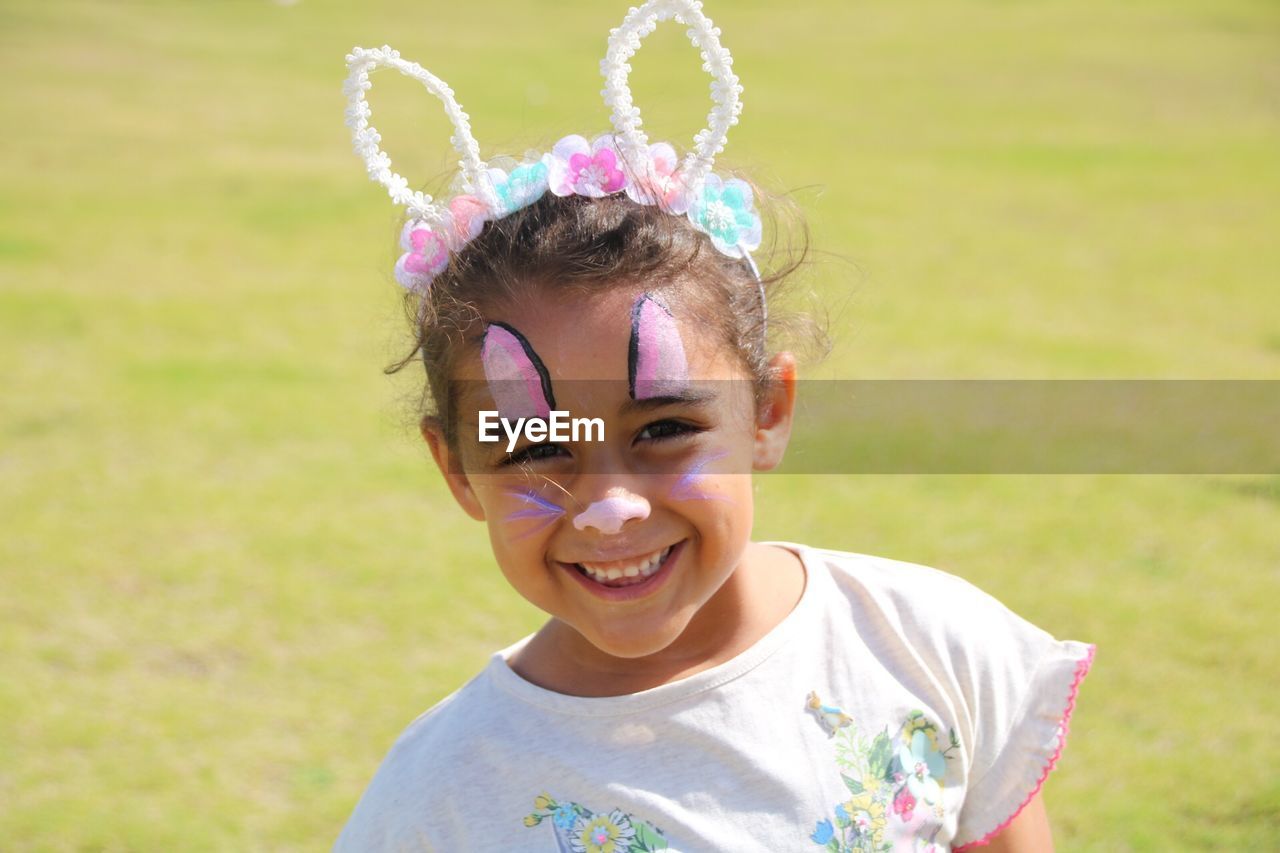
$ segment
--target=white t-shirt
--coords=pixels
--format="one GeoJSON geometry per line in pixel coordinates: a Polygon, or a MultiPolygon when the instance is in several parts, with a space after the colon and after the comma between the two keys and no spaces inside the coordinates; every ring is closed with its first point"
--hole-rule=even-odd
{"type": "Polygon", "coordinates": [[[944,851],[986,839],[1004,826],[1036,792],[1062,749],[1077,688],[1093,660],[1093,645],[1053,638],[968,582],[938,569],[877,557],[774,542],[799,553],[807,572],[804,593],[792,612],[754,645],[727,662],[667,684],[623,696],[588,698],[551,692],[521,678],[505,662],[529,637],[495,653],[483,671],[414,721],[392,747],[334,848],[341,851],[574,851],[578,853],[635,853],[639,851],[944,851]]]}

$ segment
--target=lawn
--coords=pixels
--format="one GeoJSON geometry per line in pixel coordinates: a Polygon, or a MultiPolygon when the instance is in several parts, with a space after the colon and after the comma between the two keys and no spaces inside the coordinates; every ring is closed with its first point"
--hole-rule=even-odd
{"type": "MultiPolygon", "coordinates": [[[[418,374],[382,375],[406,344],[391,269],[395,212],[351,152],[340,90],[346,50],[388,42],[451,82],[488,157],[607,127],[596,64],[627,3],[361,4],[10,2],[0,5],[0,59],[9,124],[0,171],[0,846],[7,850],[310,850],[330,844],[390,743],[407,722],[476,672],[491,652],[537,627],[541,615],[507,587],[492,562],[483,530],[454,507],[411,426],[418,374]]],[[[709,7],[745,86],[745,111],[722,160],[797,198],[812,228],[816,259],[798,282],[828,311],[836,349],[807,375],[866,378],[1278,378],[1280,364],[1280,6],[1259,0],[776,3],[712,0],[709,7]]],[[[1280,599],[1280,475],[1243,476],[760,476],[758,538],[801,541],[933,565],[969,579],[1057,636],[1097,643],[1097,663],[1082,688],[1069,744],[1044,790],[1060,850],[1265,849],[1280,832],[1280,752],[1268,730],[1280,716],[1274,610],[1280,599]]],[[[654,137],[686,142],[703,123],[707,88],[696,56],[670,24],[635,59],[634,88],[654,137]]],[[[393,159],[415,183],[449,170],[448,125],[434,98],[390,73],[369,96],[393,159]]]]}

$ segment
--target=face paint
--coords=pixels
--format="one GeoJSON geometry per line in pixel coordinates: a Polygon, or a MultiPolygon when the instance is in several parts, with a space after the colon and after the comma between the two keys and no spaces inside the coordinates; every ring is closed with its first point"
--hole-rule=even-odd
{"type": "Polygon", "coordinates": [[[566,513],[563,508],[540,496],[531,489],[513,489],[507,489],[507,493],[526,504],[525,508],[511,512],[505,516],[505,521],[511,523],[529,519],[541,519],[540,523],[520,534],[517,538],[530,535],[544,529],[566,513]]]}
{"type": "Polygon", "coordinates": [[[682,474],[670,490],[669,495],[673,500],[722,500],[732,502],[728,497],[706,491],[703,487],[703,481],[706,475],[702,473],[706,465],[728,455],[728,450],[719,450],[695,460],[682,474]]]}
{"type": "Polygon", "coordinates": [[[673,317],[669,310],[648,293],[641,295],[633,305],[629,354],[629,381],[631,397],[637,400],[661,396],[675,396],[684,390],[688,381],[688,366],[683,345],[673,317]]]}
{"type": "Polygon", "coordinates": [[[485,376],[501,417],[513,419],[524,417],[548,418],[555,405],[549,374],[542,362],[527,340],[511,326],[495,322],[487,324],[482,347],[482,359],[485,376]]]}
{"type": "Polygon", "coordinates": [[[637,495],[611,496],[592,503],[573,519],[574,527],[579,530],[584,530],[589,527],[595,527],[600,533],[611,535],[619,533],[625,522],[631,519],[643,520],[648,517],[650,509],[648,501],[637,495]]]}

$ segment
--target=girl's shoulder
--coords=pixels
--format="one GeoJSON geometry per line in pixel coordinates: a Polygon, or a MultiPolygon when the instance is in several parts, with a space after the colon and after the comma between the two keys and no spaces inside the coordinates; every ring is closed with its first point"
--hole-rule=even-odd
{"type": "Polygon", "coordinates": [[[877,671],[887,676],[886,689],[899,684],[919,703],[942,713],[964,758],[965,804],[954,838],[959,846],[991,838],[1034,796],[1062,753],[1079,686],[1093,664],[1095,645],[1054,636],[969,580],[934,567],[879,556],[803,546],[789,546],[797,549],[817,584],[831,583],[824,598],[824,630],[811,634],[832,647],[817,650],[830,658],[843,658],[865,683],[877,671]]]}
{"type": "Polygon", "coordinates": [[[771,542],[766,543],[795,550],[809,567],[820,566],[846,585],[851,582],[860,584],[869,590],[879,589],[890,595],[912,591],[922,595],[939,594],[943,595],[957,590],[982,592],[976,585],[960,576],[932,566],[884,556],[787,542],[771,542]]]}
{"type": "Polygon", "coordinates": [[[469,734],[484,723],[482,711],[485,701],[486,684],[483,671],[423,712],[402,731],[386,754],[351,815],[334,847],[335,851],[434,849],[434,844],[426,837],[420,817],[428,805],[453,784],[439,769],[465,762],[473,741],[469,734]]]}
{"type": "Polygon", "coordinates": [[[967,579],[939,568],[883,556],[780,542],[774,544],[794,549],[804,561],[812,580],[821,585],[829,579],[838,594],[824,596],[830,619],[852,619],[866,626],[871,619],[906,640],[949,640],[955,647],[991,648],[993,643],[1010,639],[1010,634],[1023,634],[1027,640],[1053,639],[1046,631],[1011,610],[1005,603],[967,579]]]}

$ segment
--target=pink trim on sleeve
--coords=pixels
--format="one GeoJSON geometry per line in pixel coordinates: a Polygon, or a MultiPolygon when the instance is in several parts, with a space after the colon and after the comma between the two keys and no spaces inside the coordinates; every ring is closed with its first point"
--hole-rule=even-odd
{"type": "Polygon", "coordinates": [[[1079,685],[1091,667],[1096,649],[1096,645],[1090,644],[1087,655],[1076,664],[1075,674],[1070,689],[1066,708],[1061,718],[1058,741],[1056,748],[1045,765],[1039,778],[1034,787],[1014,813],[1010,817],[980,839],[967,843],[962,846],[953,848],[953,853],[963,853],[978,847],[988,845],[995,837],[1012,823],[1041,789],[1045,780],[1057,762],[1065,746],[1071,716],[1073,712],[1079,685]]]}

